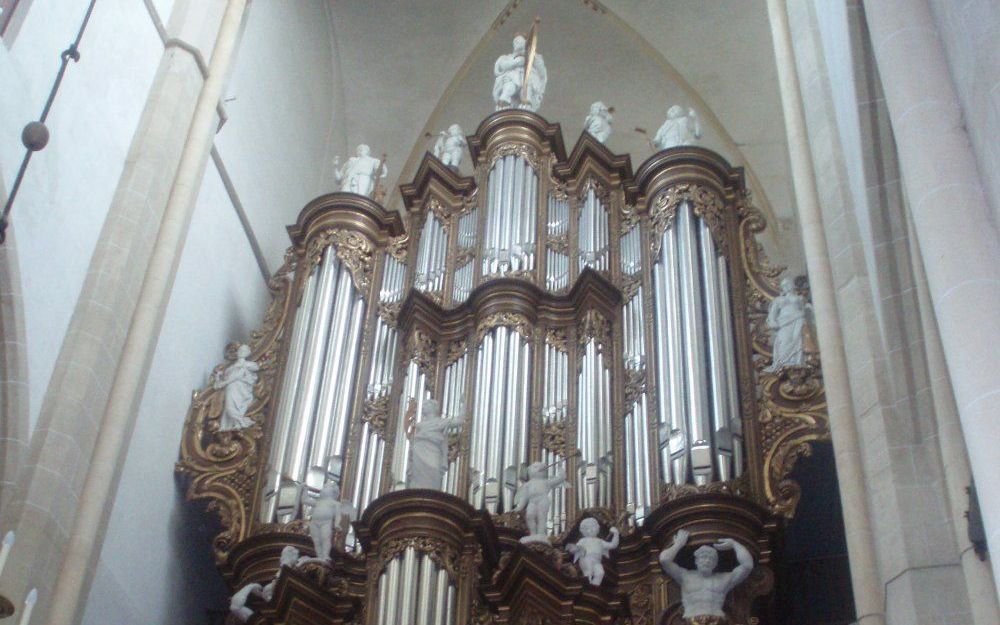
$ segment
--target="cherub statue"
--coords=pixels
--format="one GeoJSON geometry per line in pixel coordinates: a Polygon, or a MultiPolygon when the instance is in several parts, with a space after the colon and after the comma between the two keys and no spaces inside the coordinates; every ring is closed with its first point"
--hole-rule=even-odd
{"type": "Polygon", "coordinates": [[[592,104],[588,115],[585,120],[585,130],[600,142],[605,143],[611,133],[612,129],[611,123],[613,119],[613,109],[608,107],[602,101],[597,101],[592,104]]]}
{"type": "Polygon", "coordinates": [[[340,186],[340,190],[354,193],[368,197],[372,196],[378,178],[385,178],[387,174],[387,168],[384,162],[371,156],[369,145],[361,144],[357,146],[356,156],[349,158],[341,168],[339,157],[334,158],[334,179],[340,186]]]}
{"type": "Polygon", "coordinates": [[[458,124],[452,124],[447,131],[441,131],[433,149],[433,154],[447,166],[453,170],[458,171],[463,155],[463,151],[467,144],[461,128],[458,124]]]}
{"type": "Polygon", "coordinates": [[[699,547],[694,553],[696,569],[691,570],[681,567],[674,562],[676,555],[687,543],[690,534],[685,530],[679,530],[674,538],[673,544],[661,552],[659,561],[664,571],[680,585],[685,620],[704,616],[726,617],[723,608],[726,595],[750,575],[754,566],[753,558],[745,547],[733,539],[725,538],[715,543],[714,547],[706,545],[699,547]],[[730,573],[714,573],[718,562],[718,549],[734,549],[738,564],[730,573]]]}
{"type": "Polygon", "coordinates": [[[275,586],[285,567],[291,567],[296,565],[300,558],[300,550],[290,545],[283,548],[281,553],[279,567],[272,581],[263,587],[258,583],[247,584],[234,594],[230,602],[230,611],[239,622],[245,622],[252,616],[253,611],[245,605],[251,596],[259,596],[266,602],[270,602],[273,596],[275,586]]]}
{"type": "Polygon", "coordinates": [[[547,465],[543,462],[535,462],[528,467],[529,479],[518,487],[514,499],[514,508],[516,512],[524,513],[525,521],[530,534],[519,539],[522,543],[535,542],[549,542],[546,530],[546,524],[550,506],[549,493],[553,490],[562,486],[566,480],[565,470],[561,470],[556,476],[550,478],[547,474],[547,465]]]}
{"type": "Polygon", "coordinates": [[[322,561],[329,561],[335,530],[343,530],[343,520],[354,521],[358,513],[352,504],[340,500],[340,488],[336,482],[330,481],[324,485],[311,512],[308,529],[316,551],[316,559],[322,561]]]}
{"type": "MultiPolygon", "coordinates": [[[[437,400],[429,399],[424,402],[423,416],[420,421],[414,424],[410,444],[410,458],[406,480],[406,488],[420,488],[440,490],[442,486],[442,481],[448,467],[448,432],[460,428],[464,421],[464,417],[445,419],[440,416],[440,405],[437,400]]],[[[416,414],[416,404],[412,400],[405,420],[410,423],[416,414]]]]}
{"type": "Polygon", "coordinates": [[[218,389],[224,389],[224,408],[219,423],[219,431],[228,431],[244,429],[253,425],[253,421],[245,415],[253,399],[253,388],[257,381],[259,368],[259,363],[247,359],[251,353],[250,347],[242,343],[237,350],[237,358],[234,363],[225,369],[224,373],[213,380],[213,388],[218,389]]]}
{"type": "Polygon", "coordinates": [[[764,371],[775,372],[789,366],[802,366],[805,362],[805,354],[803,342],[804,331],[811,315],[812,307],[803,296],[795,293],[794,282],[789,278],[784,278],[781,282],[781,294],[771,301],[766,322],[768,327],[773,331],[772,350],[772,363],[764,371]]]}
{"type": "Polygon", "coordinates": [[[598,521],[590,516],[581,521],[579,528],[582,538],[576,543],[568,543],[565,550],[574,556],[574,563],[578,562],[584,575],[592,585],[601,586],[605,573],[602,560],[609,555],[612,550],[618,547],[620,538],[618,528],[611,527],[612,540],[606,541],[597,537],[600,527],[598,521]]]}
{"type": "Polygon", "coordinates": [[[653,141],[654,145],[661,150],[683,145],[693,145],[703,136],[698,115],[694,109],[689,109],[686,113],[681,105],[672,105],[667,112],[667,118],[658,131],[653,141]]]}
{"type": "Polygon", "coordinates": [[[527,82],[526,99],[522,99],[522,95],[527,59],[525,36],[519,34],[514,38],[512,54],[505,54],[497,58],[494,67],[495,80],[493,90],[493,97],[497,111],[511,108],[537,111],[541,104],[547,82],[547,73],[542,55],[536,53],[527,82]]]}

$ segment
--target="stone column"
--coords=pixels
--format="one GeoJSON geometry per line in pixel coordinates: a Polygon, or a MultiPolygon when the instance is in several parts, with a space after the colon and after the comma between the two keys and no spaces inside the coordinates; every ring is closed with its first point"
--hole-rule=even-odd
{"type": "Polygon", "coordinates": [[[791,37],[785,0],[768,0],[768,12],[771,25],[794,189],[812,295],[827,398],[831,433],[838,477],[857,618],[860,625],[881,625],[885,622],[883,589],[878,579],[875,553],[860,452],[834,283],[823,225],[791,37]]]}
{"type": "Polygon", "coordinates": [[[168,301],[216,128],[216,110],[236,47],[247,0],[228,0],[208,68],[208,75],[199,95],[178,167],[160,225],[122,353],[103,414],[97,439],[70,534],[68,550],[55,585],[48,625],[73,625],[80,615],[90,569],[97,558],[106,521],[106,510],[111,505],[119,474],[119,467],[124,460],[138,407],[168,301]]]}
{"type": "Polygon", "coordinates": [[[866,15],[898,150],[900,167],[918,241],[923,255],[926,276],[982,510],[995,580],[1000,578],[1000,422],[996,408],[1000,395],[1000,362],[995,344],[1000,334],[1000,239],[989,218],[989,209],[944,53],[927,0],[877,0],[865,2],[866,15]]]}

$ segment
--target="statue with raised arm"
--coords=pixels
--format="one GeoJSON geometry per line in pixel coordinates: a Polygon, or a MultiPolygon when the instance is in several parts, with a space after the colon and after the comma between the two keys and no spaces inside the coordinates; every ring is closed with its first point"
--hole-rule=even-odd
{"type": "Polygon", "coordinates": [[[343,523],[345,519],[349,522],[356,519],[357,512],[352,504],[340,500],[340,488],[336,482],[330,481],[324,485],[312,509],[309,521],[308,530],[314,545],[317,560],[327,561],[331,559],[331,551],[335,531],[346,531],[343,523]]]}
{"type": "Polygon", "coordinates": [[[582,572],[588,579],[589,583],[595,586],[601,586],[605,573],[602,560],[609,556],[610,552],[618,547],[620,537],[618,529],[613,526],[610,530],[612,537],[609,542],[597,537],[600,527],[598,521],[590,516],[581,521],[579,528],[582,536],[576,543],[568,543],[565,550],[574,556],[574,563],[579,563],[582,572]]]}
{"type": "Polygon", "coordinates": [[[747,549],[735,540],[727,538],[722,539],[711,546],[705,545],[698,548],[694,554],[696,569],[690,570],[677,565],[674,561],[679,551],[687,544],[689,533],[685,530],[679,530],[675,536],[672,545],[660,553],[659,561],[664,571],[680,585],[684,619],[690,620],[702,617],[717,617],[702,622],[724,624],[726,616],[722,608],[727,594],[749,576],[754,566],[753,558],[747,549]],[[738,564],[730,573],[714,573],[718,562],[718,554],[717,549],[734,550],[738,564]]]}
{"type": "Polygon", "coordinates": [[[354,193],[368,197],[371,197],[376,185],[378,178],[385,178],[387,174],[387,169],[384,162],[370,155],[370,147],[364,143],[357,146],[356,156],[349,158],[341,168],[339,157],[334,158],[334,179],[340,186],[340,190],[354,193]]]}
{"type": "Polygon", "coordinates": [[[514,508],[516,512],[523,513],[530,534],[519,539],[522,543],[537,542],[549,543],[549,539],[545,529],[550,506],[550,492],[562,486],[566,480],[566,475],[563,469],[553,477],[548,477],[547,470],[548,466],[543,462],[535,462],[528,467],[528,473],[529,479],[518,487],[514,499],[514,508]]]}
{"type": "Polygon", "coordinates": [[[784,278],[781,282],[781,294],[773,299],[770,305],[766,322],[768,327],[773,331],[772,348],[772,363],[764,370],[768,372],[777,372],[786,367],[805,365],[804,332],[813,308],[803,296],[795,292],[794,283],[790,278],[784,278]]]}
{"type": "Polygon", "coordinates": [[[251,353],[250,347],[242,343],[237,350],[237,358],[234,363],[225,369],[224,373],[213,380],[213,388],[218,389],[224,389],[224,407],[219,423],[219,431],[230,431],[244,429],[253,425],[253,421],[245,415],[253,399],[253,388],[258,379],[259,363],[247,359],[251,353]]]}
{"type": "Polygon", "coordinates": [[[526,49],[526,38],[519,34],[513,39],[513,52],[497,58],[494,67],[495,80],[493,90],[493,97],[496,111],[510,108],[537,111],[542,101],[547,81],[547,73],[542,55],[535,53],[525,86],[525,72],[529,53],[526,49]]]}
{"type": "Polygon", "coordinates": [[[260,597],[266,602],[270,602],[273,596],[275,586],[285,567],[291,567],[296,565],[300,558],[300,550],[290,545],[283,548],[281,553],[279,567],[270,583],[264,586],[257,583],[248,584],[236,592],[230,600],[230,611],[239,622],[246,622],[253,614],[253,610],[246,605],[252,595],[260,597]]]}
{"type": "Polygon", "coordinates": [[[463,152],[467,144],[461,128],[458,124],[452,124],[447,131],[441,131],[433,149],[433,154],[447,166],[453,170],[458,171],[463,155],[463,152]]]}
{"type": "Polygon", "coordinates": [[[602,101],[597,101],[592,104],[588,115],[585,120],[585,130],[600,142],[604,144],[611,134],[612,128],[611,123],[613,119],[612,113],[613,109],[608,107],[602,101]]]}
{"type": "MultiPolygon", "coordinates": [[[[420,421],[413,424],[410,445],[410,457],[406,480],[406,488],[420,488],[441,490],[443,479],[449,465],[448,448],[448,436],[451,431],[461,428],[464,421],[464,416],[452,419],[441,418],[438,400],[429,399],[424,402],[423,416],[420,421]]],[[[415,416],[416,404],[411,400],[405,422],[410,423],[415,416]]]]}
{"type": "Polygon", "coordinates": [[[685,112],[684,108],[679,105],[672,105],[667,112],[667,118],[658,131],[653,141],[654,145],[661,150],[683,145],[695,145],[702,136],[702,132],[698,115],[693,108],[685,112]]]}

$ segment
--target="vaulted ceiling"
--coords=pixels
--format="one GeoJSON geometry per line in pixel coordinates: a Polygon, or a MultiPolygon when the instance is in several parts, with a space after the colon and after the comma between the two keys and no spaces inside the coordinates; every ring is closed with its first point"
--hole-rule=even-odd
{"type": "MultiPolygon", "coordinates": [[[[332,1],[330,7],[332,42],[342,124],[335,124],[333,144],[345,155],[360,141],[370,144],[374,153],[388,153],[390,189],[409,179],[432,140],[426,136],[458,122],[468,135],[491,110],[492,65],[497,55],[509,52],[513,34],[528,29],[536,16],[541,18],[539,51],[545,58],[549,80],[540,115],[561,124],[569,147],[578,139],[589,104],[599,99],[616,108],[614,132],[607,144],[614,152],[630,154],[635,167],[653,152],[639,127],[655,134],[670,104],[679,103],[697,109],[706,131],[703,143],[745,169],[756,201],[768,216],[772,235],[764,241],[775,261],[802,269],[778,87],[765,0],[603,0],[407,0],[332,1]]],[[[387,202],[392,209],[400,206],[398,191],[387,202]]]]}

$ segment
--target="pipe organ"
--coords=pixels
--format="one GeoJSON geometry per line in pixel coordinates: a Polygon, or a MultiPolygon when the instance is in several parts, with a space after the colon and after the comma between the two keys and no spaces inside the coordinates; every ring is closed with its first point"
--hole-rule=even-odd
{"type": "Polygon", "coordinates": [[[284,266],[270,283],[274,298],[262,328],[248,339],[260,372],[249,413],[255,425],[242,430],[220,431],[221,393],[210,387],[196,393],[186,426],[178,469],[190,478],[189,497],[207,500],[223,522],[214,547],[223,574],[234,587],[274,577],[278,553],[289,543],[312,553],[305,530],[319,489],[332,480],[361,518],[337,529],[334,552],[281,571],[274,598],[253,617],[260,623],[470,624],[475,623],[680,623],[677,595],[653,562],[678,529],[690,529],[693,546],[732,536],[752,552],[758,565],[731,607],[732,619],[750,619],[755,598],[770,590],[772,546],[783,519],[793,514],[799,491],[787,474],[810,441],[826,437],[825,408],[817,363],[776,373],[764,372],[770,353],[764,318],[778,279],[755,242],[764,220],[749,201],[741,171],[702,147],[679,147],[657,153],[633,172],[629,156],[615,155],[586,132],[567,155],[559,127],[528,111],[506,110],[489,116],[468,140],[476,174],[464,177],[427,154],[412,182],[402,185],[403,216],[391,213],[369,198],[347,193],[326,194],[306,206],[289,230],[292,242],[284,266]],[[461,424],[447,432],[447,466],[437,490],[407,489],[415,433],[434,399],[443,417],[461,424]],[[588,516],[623,533],[602,587],[589,587],[562,551],[588,516]],[[515,496],[530,463],[565,472],[565,485],[549,494],[548,543],[520,544],[526,530],[515,496]]]}

